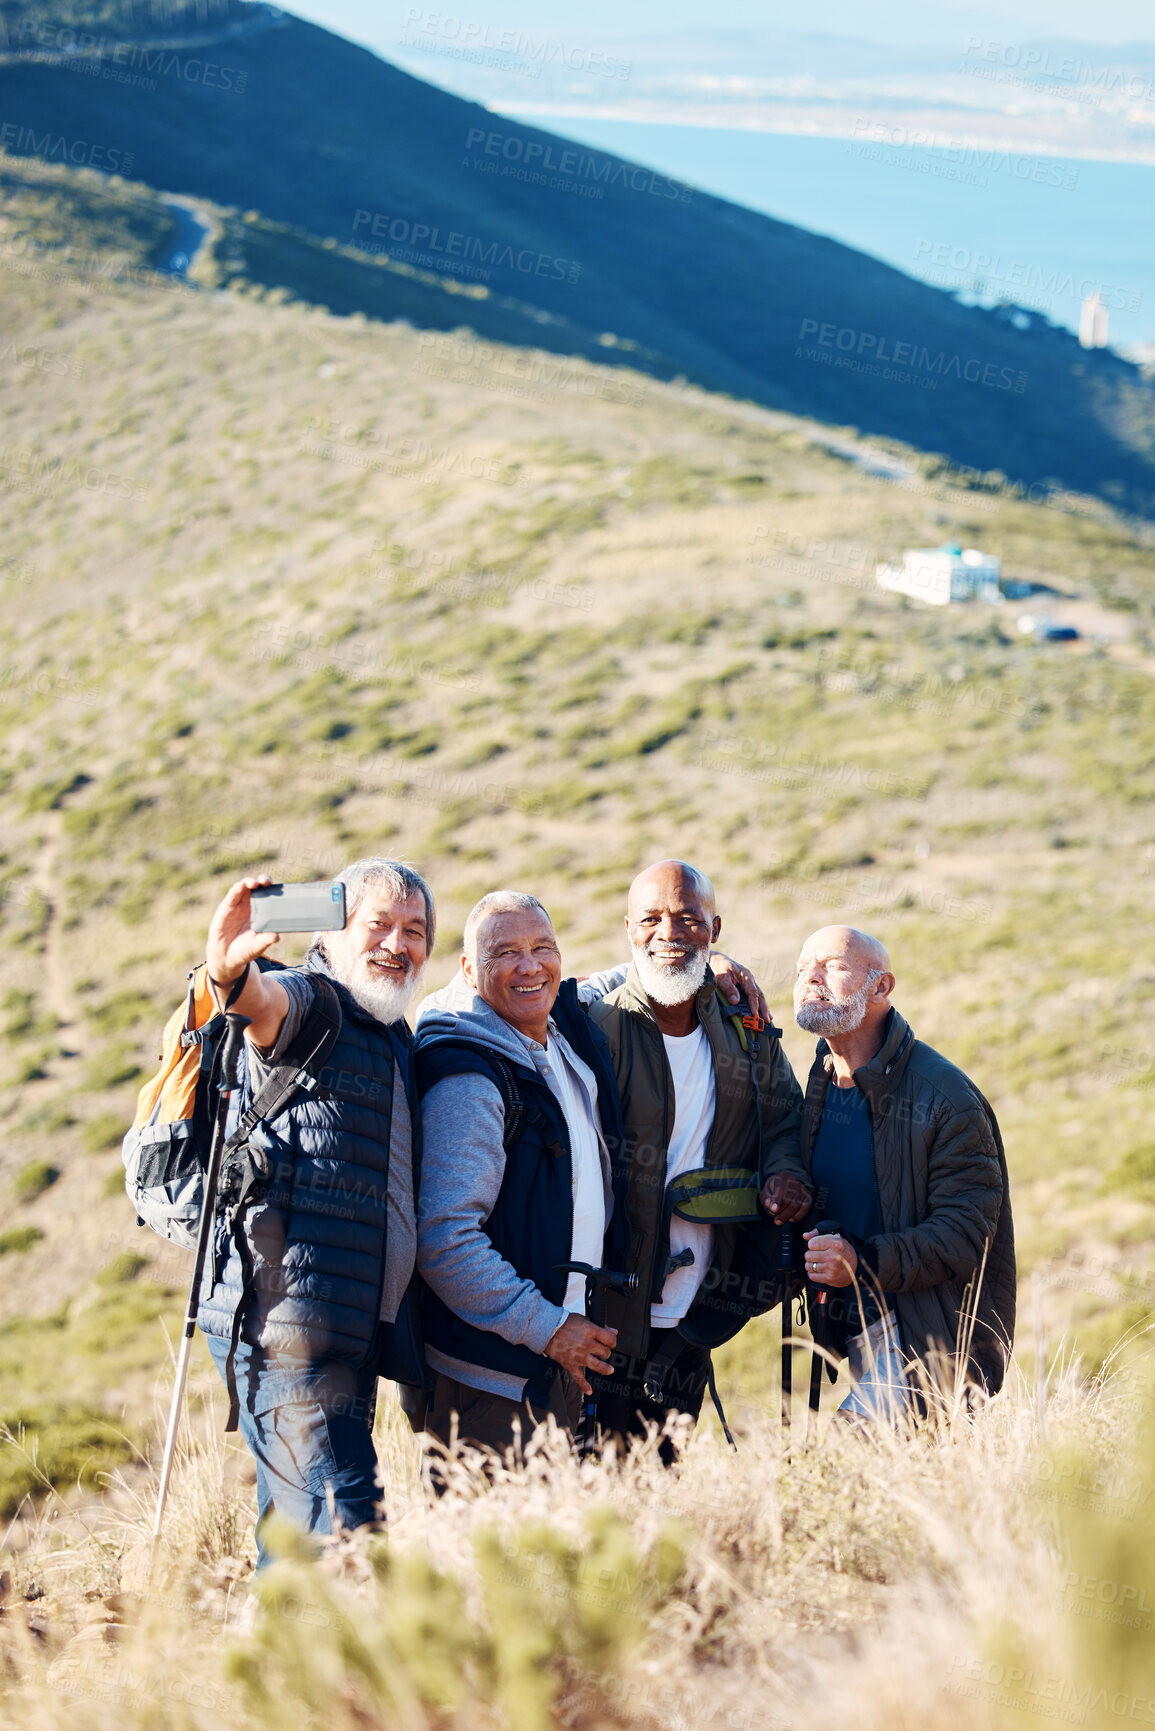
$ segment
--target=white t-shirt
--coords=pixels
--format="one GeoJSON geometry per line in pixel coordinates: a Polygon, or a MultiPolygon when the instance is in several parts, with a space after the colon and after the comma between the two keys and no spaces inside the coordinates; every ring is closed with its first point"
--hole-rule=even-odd
{"type": "MultiPolygon", "coordinates": [[[[607,1198],[609,1156],[602,1133],[597,1102],[597,1081],[592,1071],[551,1023],[546,1051],[526,1036],[521,1035],[565,1116],[571,1149],[573,1220],[570,1260],[583,1261],[595,1268],[601,1268],[608,1213],[607,1198]]],[[[562,1304],[570,1314],[586,1314],[586,1276],[571,1272],[562,1304]]]]}
{"type": "MultiPolygon", "coordinates": [[[[673,1081],[675,1111],[666,1169],[666,1184],[683,1173],[704,1168],[707,1139],[713,1127],[715,1108],[715,1083],[712,1050],[704,1030],[700,1025],[689,1036],[662,1036],[673,1081]]],[[[675,1215],[671,1218],[670,1249],[672,1256],[687,1248],[693,1251],[694,1264],[673,1271],[666,1279],[660,1300],[651,1306],[651,1325],[668,1328],[676,1325],[687,1312],[712,1261],[714,1239],[712,1226],[686,1221],[675,1215]]]]}

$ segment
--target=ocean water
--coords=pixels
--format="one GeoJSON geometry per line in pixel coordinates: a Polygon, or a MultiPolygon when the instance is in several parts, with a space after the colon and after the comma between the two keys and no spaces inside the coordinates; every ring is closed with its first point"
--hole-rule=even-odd
{"type": "Polygon", "coordinates": [[[1155,342],[1155,167],[1012,152],[910,148],[898,134],[849,140],[629,122],[562,118],[518,112],[517,119],[638,162],[740,204],[844,242],[923,279],[989,305],[1002,298],[1044,312],[1055,322],[1077,330],[1083,295],[1096,290],[1108,314],[1111,347],[1155,342]]]}

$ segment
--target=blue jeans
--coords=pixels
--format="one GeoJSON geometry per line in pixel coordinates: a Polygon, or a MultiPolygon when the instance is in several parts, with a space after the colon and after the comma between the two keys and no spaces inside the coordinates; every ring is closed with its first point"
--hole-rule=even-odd
{"type": "Polygon", "coordinates": [[[851,1391],[841,1405],[840,1411],[853,1417],[888,1421],[895,1425],[911,1408],[910,1390],[904,1367],[895,1314],[891,1311],[876,1321],[866,1331],[847,1341],[848,1367],[852,1384],[851,1391]]]}
{"type": "MultiPolygon", "coordinates": [[[[359,1372],[338,1365],[320,1366],[295,1378],[279,1368],[271,1369],[261,1350],[241,1344],[236,1355],[236,1380],[240,1399],[239,1428],[256,1462],[258,1509],[257,1527],[258,1569],[273,1560],[262,1544],[261,1531],[270,1512],[274,1511],[305,1533],[322,1535],[332,1532],[327,1490],[331,1488],[336,1518],[341,1528],[354,1529],[379,1518],[380,1484],[372,1431],[376,1395],[377,1365],[359,1372]]],[[[229,1342],[206,1335],[208,1349],[224,1380],[229,1342]]]]}

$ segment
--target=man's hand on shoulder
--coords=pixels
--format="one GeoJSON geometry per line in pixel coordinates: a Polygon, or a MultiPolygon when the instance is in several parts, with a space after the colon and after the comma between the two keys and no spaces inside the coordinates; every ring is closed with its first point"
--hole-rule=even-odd
{"type": "Polygon", "coordinates": [[[810,1189],[798,1178],[785,1173],[776,1173],[766,1180],[759,1195],[759,1203],[762,1209],[778,1223],[794,1223],[804,1219],[812,1207],[813,1199],[810,1189]]]}
{"type": "Polygon", "coordinates": [[[751,1011],[764,1022],[769,1022],[771,1018],[767,1000],[750,970],[722,952],[712,951],[710,957],[710,968],[727,1002],[736,1006],[744,996],[751,1011]]]}
{"type": "Polygon", "coordinates": [[[612,1368],[610,1357],[617,1338],[617,1329],[595,1324],[583,1316],[570,1313],[545,1346],[545,1355],[557,1362],[571,1375],[583,1392],[588,1395],[593,1392],[585,1374],[587,1368],[603,1375],[608,1374],[612,1368]]]}

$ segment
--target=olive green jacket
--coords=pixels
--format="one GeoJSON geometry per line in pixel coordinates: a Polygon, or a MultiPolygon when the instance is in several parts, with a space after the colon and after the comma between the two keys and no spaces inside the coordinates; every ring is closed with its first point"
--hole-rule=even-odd
{"type": "MultiPolygon", "coordinates": [[[[1002,1385],[1014,1335],[1016,1304],[1016,1264],[1007,1168],[997,1120],[988,1102],[962,1071],[916,1037],[906,1021],[892,1008],[878,1054],[853,1074],[869,1110],[883,1231],[860,1246],[860,1276],[893,1296],[902,1346],[941,1386],[954,1384],[956,1372],[995,1393],[1002,1385]]],[[[807,1086],[803,1117],[802,1152],[809,1171],[834,1064],[825,1041],[820,1039],[807,1086]]]]}
{"type": "MultiPolygon", "coordinates": [[[[632,1357],[648,1352],[650,1305],[660,1294],[665,1278],[670,1236],[664,1209],[668,1150],[675,1117],[673,1082],[660,1030],[633,964],[623,985],[588,1007],[610,1046],[620,1091],[627,1146],[628,1180],[626,1211],[631,1233],[629,1269],[639,1275],[639,1291],[627,1298],[610,1293],[606,1321],[619,1329],[618,1350],[632,1357]]],[[[765,1027],[756,1040],[757,1096],[740,1018],[720,1002],[712,973],[708,971],[697,999],[698,1016],[714,1055],[715,1115],[705,1154],[705,1166],[744,1165],[757,1172],[759,1184],[774,1173],[783,1172],[807,1180],[799,1149],[802,1095],[776,1031],[765,1027]]],[[[733,1254],[734,1229],[715,1229],[715,1267],[724,1276],[733,1254]]]]}

